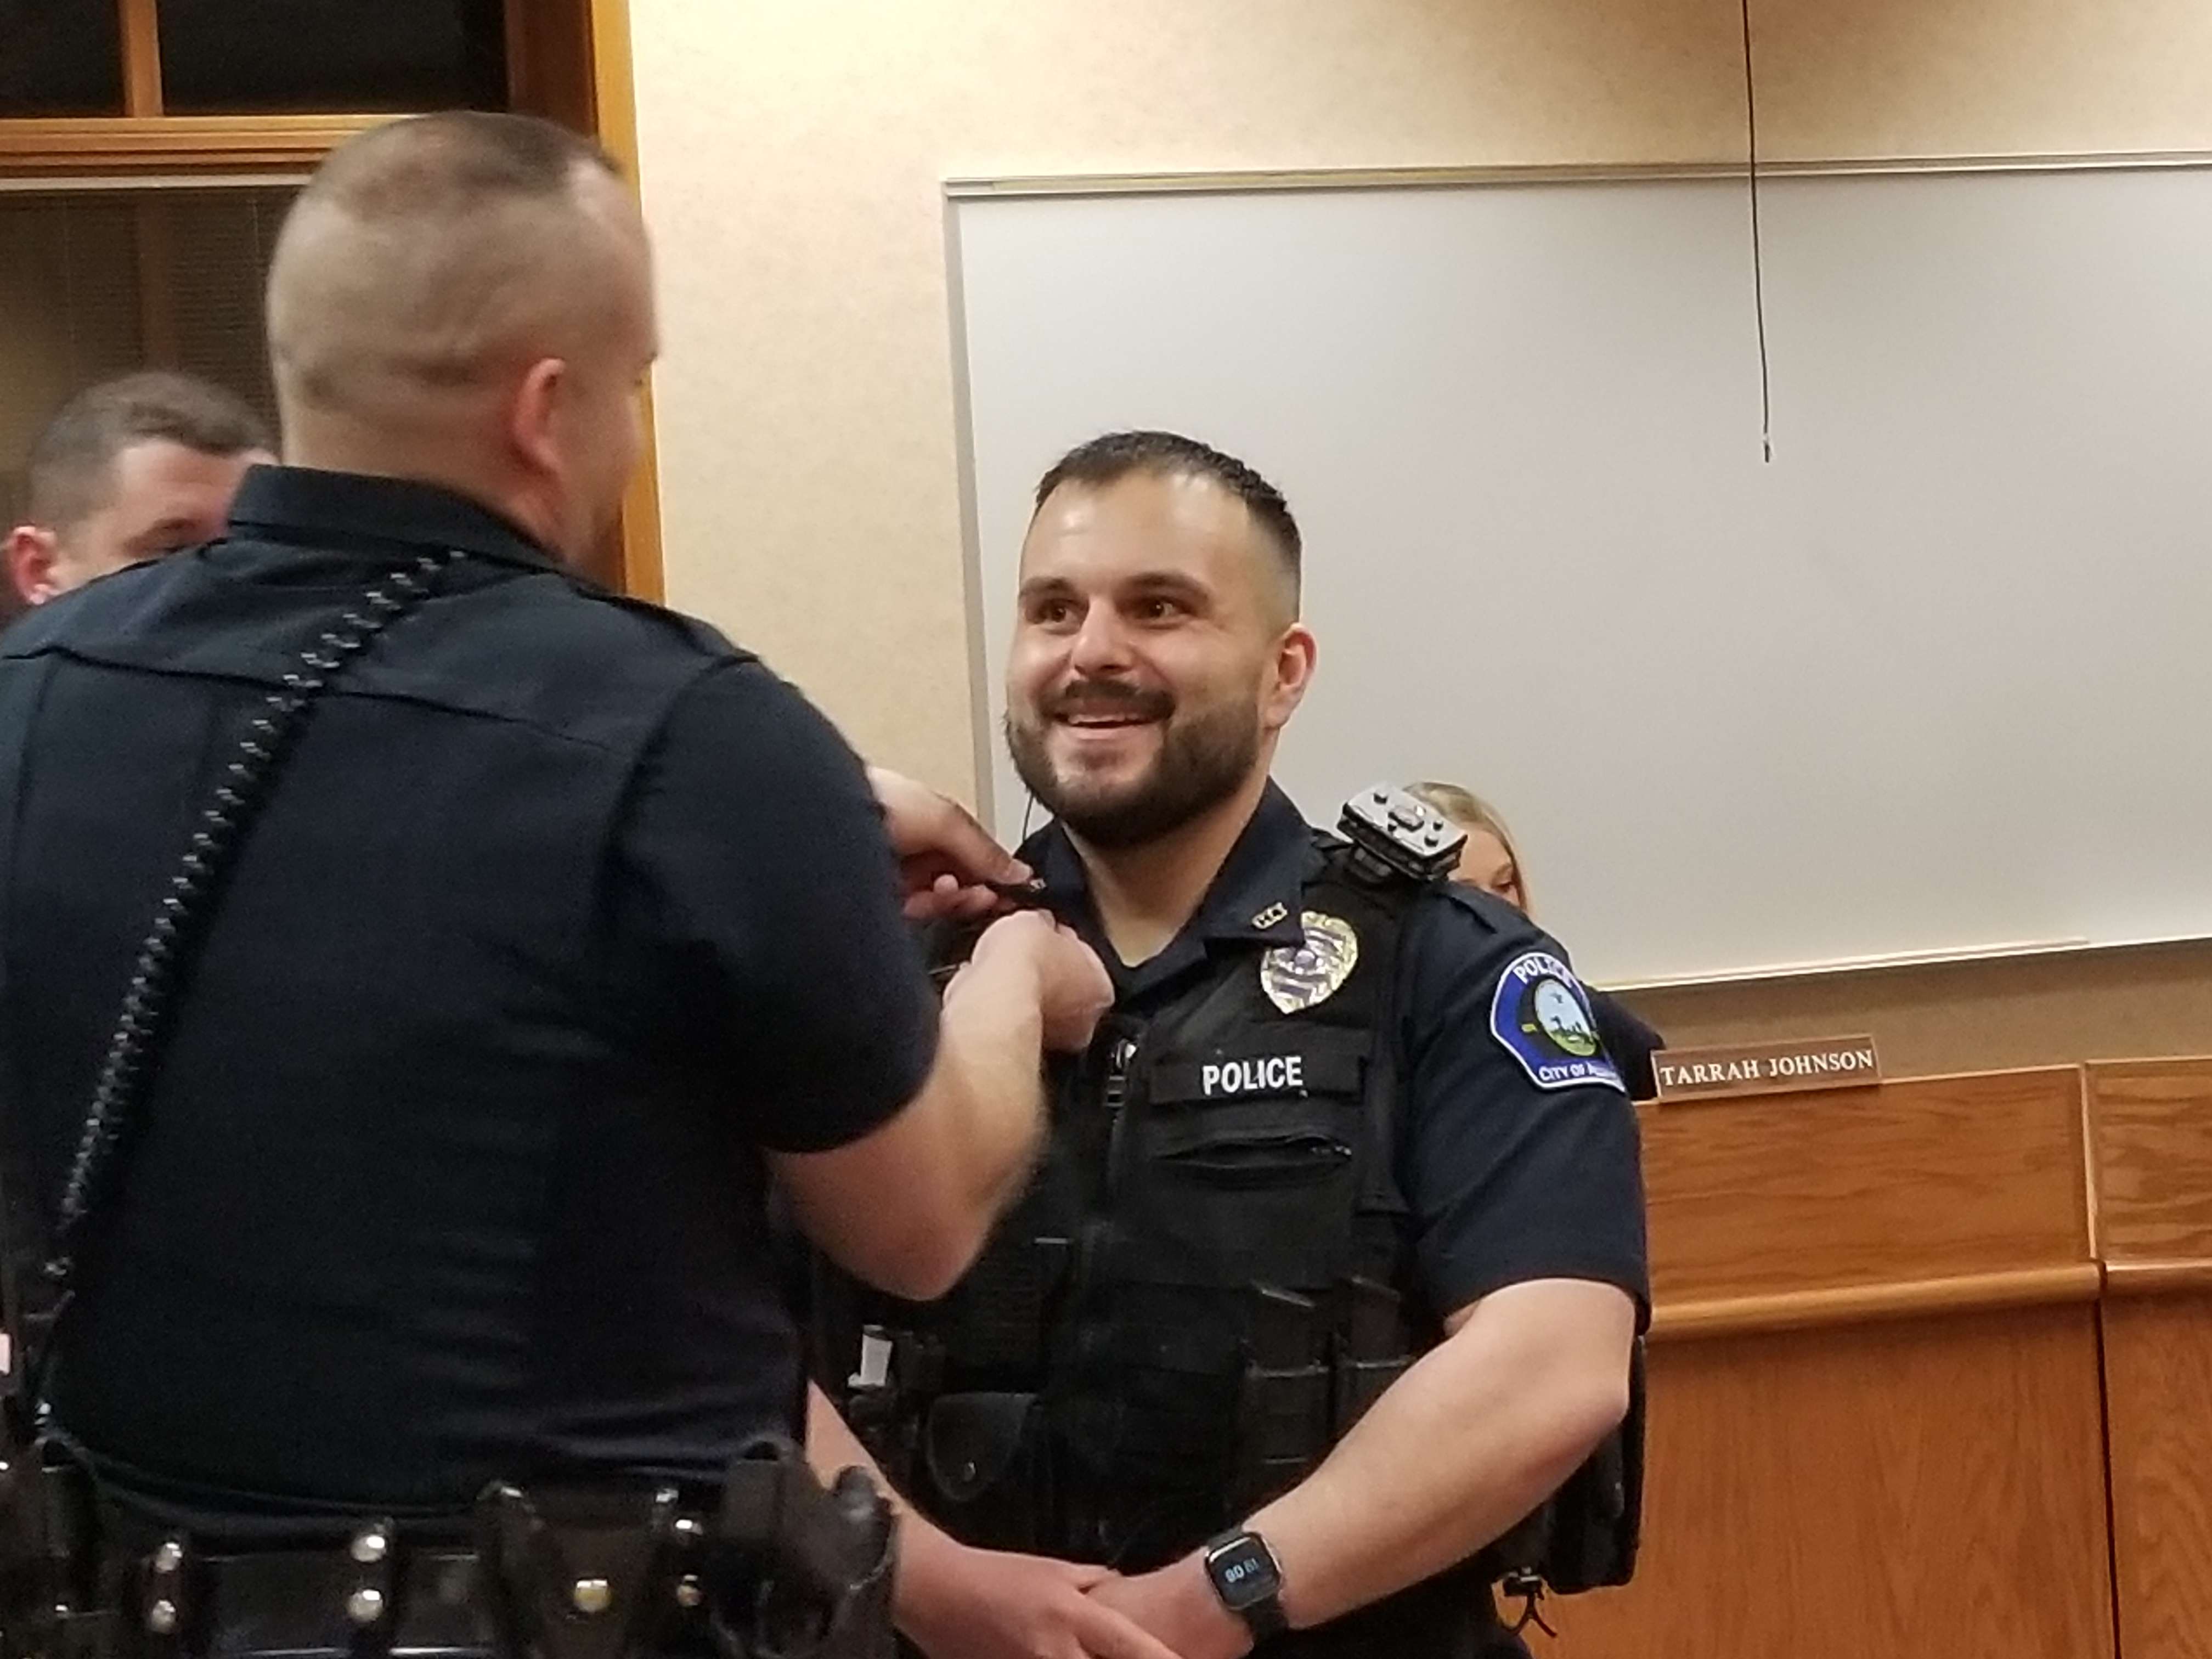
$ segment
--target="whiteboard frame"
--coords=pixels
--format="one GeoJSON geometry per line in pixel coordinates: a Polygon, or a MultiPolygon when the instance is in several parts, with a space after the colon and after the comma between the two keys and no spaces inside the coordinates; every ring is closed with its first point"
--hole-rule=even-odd
{"type": "MultiPolygon", "coordinates": [[[[972,407],[958,210],[963,202],[1031,198],[1484,187],[1545,185],[1782,178],[2212,169],[2212,149],[1774,161],[1622,164],[1593,163],[954,177],[942,184],[959,507],[977,816],[986,824],[995,823],[994,733],[990,728],[990,665],[985,659],[981,535],[975,491],[972,407]]],[[[1835,960],[1778,964],[1620,981],[1607,988],[1633,991],[1756,982],[2051,956],[2091,956],[2205,943],[2212,935],[2185,933],[2102,941],[2077,938],[2022,941],[1835,960]]]]}
{"type": "MultiPolygon", "coordinates": [[[[1514,164],[1461,167],[1232,170],[1218,172],[980,176],[948,179],[942,186],[949,201],[1042,197],[1419,188],[1541,184],[1749,179],[1753,168],[1743,161],[1639,164],[1514,164]]],[[[1790,178],[1878,174],[2012,172],[2123,171],[2212,167],[2212,150],[2062,153],[1959,156],[1759,161],[1759,176],[1790,178]]]]}

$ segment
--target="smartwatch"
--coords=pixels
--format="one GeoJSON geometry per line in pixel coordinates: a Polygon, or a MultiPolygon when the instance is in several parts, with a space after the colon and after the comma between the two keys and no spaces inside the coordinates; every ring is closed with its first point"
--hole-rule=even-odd
{"type": "Polygon", "coordinates": [[[1288,1628],[1279,1598],[1282,1580],[1279,1566],[1269,1547],[1257,1533],[1238,1529],[1221,1535],[1206,1544],[1201,1559],[1212,1588],[1225,1607],[1243,1621],[1257,1642],[1279,1633],[1288,1628]]]}

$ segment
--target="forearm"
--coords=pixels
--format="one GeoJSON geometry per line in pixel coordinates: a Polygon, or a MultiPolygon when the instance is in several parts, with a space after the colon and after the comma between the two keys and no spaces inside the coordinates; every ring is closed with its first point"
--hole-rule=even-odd
{"type": "Polygon", "coordinates": [[[1597,1330],[1561,1343],[1543,1320],[1515,1319],[1510,1304],[1516,1292],[1559,1288],[1530,1285],[1499,1293],[1506,1306],[1484,1305],[1455,1335],[1418,1362],[1382,1395],[1310,1478],[1255,1515],[1249,1524],[1267,1540],[1283,1568],[1285,1611],[1297,1627],[1322,1623],[1455,1565],[1507,1530],[1558,1488],[1625,1411],[1633,1312],[1625,1295],[1598,1285],[1566,1287],[1581,1301],[1598,1303],[1597,1330]]]}
{"type": "Polygon", "coordinates": [[[889,1500],[897,1516],[897,1549],[894,1570],[893,1620],[903,1629],[929,1611],[932,1594],[953,1568],[960,1545],[909,1504],[890,1483],[860,1440],[820,1388],[809,1384],[805,1449],[811,1466],[826,1486],[846,1468],[857,1467],[867,1472],[889,1500]]]}
{"type": "Polygon", "coordinates": [[[957,1547],[947,1534],[913,1508],[884,1474],[878,1463],[819,1386],[809,1385],[805,1453],[817,1475],[828,1486],[847,1468],[865,1469],[885,1495],[897,1516],[898,1546],[894,1594],[895,1609],[911,1595],[917,1560],[925,1580],[933,1561],[948,1547],[957,1547]]]}
{"type": "Polygon", "coordinates": [[[1026,1178],[1042,1129],[1042,1052],[1036,969],[1026,957],[1009,951],[969,965],[955,979],[945,994],[939,1041],[947,1096],[942,1127],[949,1163],[977,1212],[995,1215],[1026,1178]]]}

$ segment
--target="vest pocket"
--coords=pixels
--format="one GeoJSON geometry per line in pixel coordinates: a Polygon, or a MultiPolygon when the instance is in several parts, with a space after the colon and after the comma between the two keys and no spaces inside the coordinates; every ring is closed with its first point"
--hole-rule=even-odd
{"type": "Polygon", "coordinates": [[[937,1501],[924,1507],[964,1542],[989,1548],[1032,1551],[1043,1547],[1042,1517],[1049,1508],[1042,1432],[1036,1396],[1026,1393],[948,1393],[931,1403],[921,1435],[921,1464],[937,1501]]]}
{"type": "Polygon", "coordinates": [[[1361,1119],[1356,1099],[1314,1096],[1302,1098],[1247,1101],[1148,1111],[1133,1125],[1139,1143],[1115,1206],[1134,1276],[1160,1282],[1233,1288],[1259,1283],[1310,1288],[1331,1285],[1347,1271],[1356,1194],[1355,1152],[1361,1119]]]}
{"type": "Polygon", "coordinates": [[[1288,1131],[1240,1136],[1213,1136],[1186,1148],[1159,1154],[1183,1178],[1221,1187],[1262,1186],[1286,1182],[1295,1183],[1325,1176],[1336,1165],[1350,1162],[1353,1150],[1348,1144],[1325,1134],[1288,1131]]]}

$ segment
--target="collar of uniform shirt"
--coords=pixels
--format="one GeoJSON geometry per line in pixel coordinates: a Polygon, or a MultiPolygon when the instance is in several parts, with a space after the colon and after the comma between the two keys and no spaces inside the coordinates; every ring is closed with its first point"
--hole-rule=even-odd
{"type": "Polygon", "coordinates": [[[536,569],[564,570],[560,562],[508,521],[480,503],[437,485],[416,481],[269,465],[249,470],[234,499],[227,527],[233,538],[300,544],[387,559],[395,547],[455,548],[489,559],[536,569]],[[375,525],[375,534],[364,534],[363,525],[375,525]]]}
{"type": "Polygon", "coordinates": [[[1042,876],[1051,908],[1080,931],[1106,962],[1120,999],[1140,994],[1204,959],[1210,945],[1245,943],[1296,947],[1304,940],[1300,902],[1304,884],[1321,868],[1322,854],[1313,830],[1287,795],[1271,781],[1256,810],[1220,868],[1195,914],[1173,941],[1150,959],[1132,968],[1120,963],[1104,940],[1090,897],[1086,871],[1068,835],[1054,822],[1024,842],[1018,855],[1042,876]]]}

